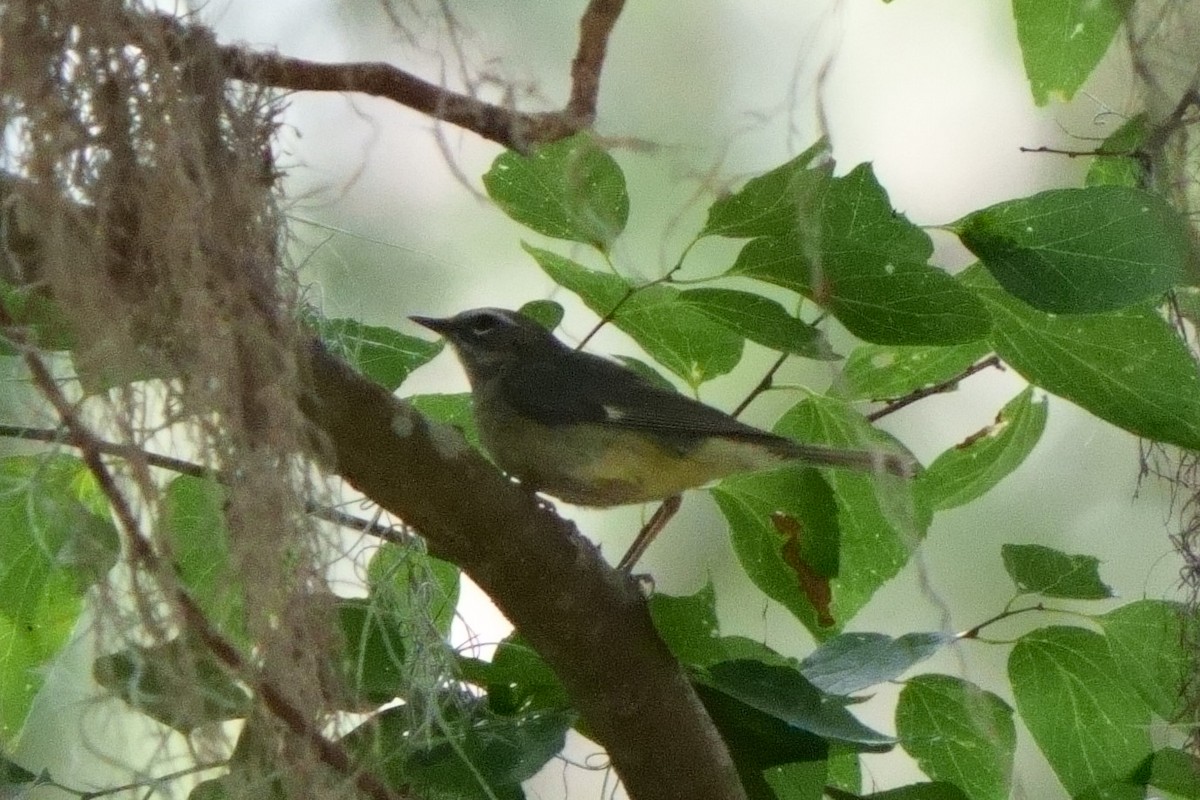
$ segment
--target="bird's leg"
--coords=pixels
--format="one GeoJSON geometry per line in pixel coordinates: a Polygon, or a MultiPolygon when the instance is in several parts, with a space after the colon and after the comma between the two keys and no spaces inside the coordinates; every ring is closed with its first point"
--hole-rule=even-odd
{"type": "Polygon", "coordinates": [[[682,495],[676,494],[665,499],[655,511],[648,522],[644,525],[627,551],[617,565],[617,569],[629,573],[658,534],[681,507],[682,495]]]}

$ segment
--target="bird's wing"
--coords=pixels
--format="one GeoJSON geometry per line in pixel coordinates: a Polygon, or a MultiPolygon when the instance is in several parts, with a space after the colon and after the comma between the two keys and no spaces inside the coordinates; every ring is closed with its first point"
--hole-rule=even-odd
{"type": "Polygon", "coordinates": [[[748,439],[776,439],[774,435],[742,423],[725,413],[680,394],[657,386],[619,364],[590,354],[576,353],[569,360],[559,359],[531,362],[523,365],[506,379],[505,400],[519,412],[550,425],[593,423],[638,430],[668,439],[694,440],[709,436],[720,436],[748,439]]]}

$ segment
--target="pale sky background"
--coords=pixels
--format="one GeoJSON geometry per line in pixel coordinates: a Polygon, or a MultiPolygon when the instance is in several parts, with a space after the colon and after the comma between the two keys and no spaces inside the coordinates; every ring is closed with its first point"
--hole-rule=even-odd
{"type": "MultiPolygon", "coordinates": [[[[612,36],[602,82],[597,129],[602,136],[642,138],[662,146],[653,154],[613,151],[630,180],[631,226],[617,248],[616,263],[627,275],[654,278],[667,269],[702,221],[710,196],[695,197],[702,177],[728,187],[780,163],[811,144],[823,113],[841,173],[870,160],[896,207],[920,225],[944,224],[987,204],[1077,183],[1086,164],[1019,152],[1020,146],[1082,147],[1116,128],[1131,99],[1114,63],[1109,81],[1093,80],[1071,105],[1035,109],[1022,69],[1009,3],[1002,0],[845,0],[694,0],[688,3],[630,2],[612,36]]],[[[555,288],[519,246],[522,238],[546,244],[474,195],[499,147],[391,104],[358,96],[296,94],[290,100],[280,162],[296,223],[294,254],[313,299],[332,316],[348,316],[418,334],[407,314],[441,315],[480,305],[514,306],[549,296],[567,306],[566,333],[583,334],[595,320],[573,297],[555,288]]],[[[999,560],[1002,542],[1033,542],[1100,557],[1102,575],[1125,599],[1172,596],[1179,566],[1168,541],[1165,490],[1149,482],[1136,500],[1137,440],[1053,398],[1046,433],[1030,461],[982,500],[936,517],[927,542],[901,575],[883,588],[850,627],[894,634],[940,628],[947,608],[953,629],[965,629],[1001,610],[1012,590],[999,560]]],[[[210,0],[199,12],[221,39],[317,60],[384,60],[459,89],[463,66],[454,59],[435,3],[393,3],[407,30],[396,29],[375,0],[210,0]]],[[[515,88],[522,108],[558,107],[564,101],[582,1],[461,0],[448,3],[459,22],[468,75],[486,74],[515,88]]],[[[760,639],[790,655],[807,654],[813,641],[797,622],[741,579],[723,524],[705,493],[692,492],[682,512],[640,563],[663,592],[682,595],[715,579],[724,632],[760,639]]],[[[887,418],[885,425],[926,462],[987,424],[1024,384],[1016,375],[990,372],[887,418]]],[[[960,674],[1007,698],[1006,649],[975,644],[946,653],[918,669],[960,674]]],[[[553,762],[528,788],[530,798],[599,798],[604,776],[553,762]]],[[[569,513],[616,558],[637,530],[642,509],[569,513]]],[[[773,356],[751,345],[740,369],[702,390],[703,400],[728,408],[757,380],[773,356]]],[[[1021,729],[1016,797],[1064,796],[1049,769],[1021,729]]],[[[462,391],[466,380],[448,352],[403,386],[403,393],[462,391]]],[[[866,759],[866,789],[895,787],[922,777],[900,752],[866,759]]],[[[493,641],[505,635],[504,621],[468,590],[465,619],[480,640],[493,641]]],[[[895,688],[854,710],[873,727],[892,733],[895,688]]],[[[728,264],[738,244],[700,246],[687,263],[717,271],[728,264]]],[[[34,721],[23,745],[27,753],[64,745],[56,725],[34,721]]],[[[969,262],[956,240],[935,230],[939,263],[955,270],[969,262]]],[[[791,367],[784,378],[823,388],[838,366],[791,367]]],[[[790,402],[785,395],[756,403],[750,420],[767,427],[790,402]]],[[[600,337],[595,350],[641,355],[630,341],[616,332],[600,337]]],[[[70,770],[98,770],[94,743],[72,753],[70,770]]],[[[1016,622],[995,635],[1017,635],[1027,628],[1016,622]]],[[[583,761],[594,749],[583,745],[572,756],[583,761]]]]}

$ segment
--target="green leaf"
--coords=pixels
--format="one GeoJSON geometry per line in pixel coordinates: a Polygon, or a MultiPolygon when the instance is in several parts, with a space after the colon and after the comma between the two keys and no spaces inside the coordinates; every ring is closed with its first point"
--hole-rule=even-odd
{"type": "Polygon", "coordinates": [[[945,675],[927,674],[918,676],[907,682],[900,694],[896,709],[896,729],[901,745],[930,778],[958,786],[970,800],[1008,800],[1016,741],[1012,709],[1000,698],[963,679],[945,675]]]}
{"type": "MultiPolygon", "coordinates": [[[[24,624],[19,624],[5,615],[0,615],[0,741],[11,743],[17,740],[37,694],[44,684],[43,669],[49,660],[44,651],[48,649],[44,638],[30,633],[24,624]]],[[[76,600],[66,616],[77,618],[83,604],[76,600]]],[[[65,636],[61,636],[60,648],[65,641],[65,636]]]]}
{"type": "Polygon", "coordinates": [[[994,316],[991,344],[1004,361],[1032,383],[1073,402],[1097,416],[1142,437],[1200,450],[1200,378],[1187,348],[1167,322],[1151,307],[1136,307],[1106,314],[1059,316],[1040,312],[1007,295],[982,268],[973,267],[960,276],[979,292],[994,316]]]}
{"type": "Polygon", "coordinates": [[[954,230],[1008,293],[1043,311],[1071,314],[1113,312],[1162,295],[1182,280],[1190,257],[1189,235],[1180,215],[1160,196],[1137,189],[1118,186],[1050,190],[1031,197],[1008,201],[975,212],[954,224],[954,230]]]}
{"type": "Polygon", "coordinates": [[[928,235],[894,210],[869,165],[863,164],[841,178],[830,178],[826,169],[807,172],[802,204],[796,202],[782,214],[779,210],[782,199],[766,207],[772,225],[739,228],[740,235],[760,235],[744,247],[727,274],[756,278],[796,291],[829,309],[852,333],[866,340],[884,344],[950,344],[976,340],[986,336],[990,323],[985,309],[946,273],[925,263],[933,250],[928,235]]]}
{"type": "Polygon", "coordinates": [[[1183,751],[1171,748],[1165,748],[1154,753],[1150,783],[1157,788],[1190,800],[1200,800],[1200,759],[1183,751]]]}
{"type": "Polygon", "coordinates": [[[94,480],[81,460],[67,455],[19,456],[0,459],[0,614],[8,615],[15,623],[34,629],[43,622],[45,595],[66,591],[79,597],[88,586],[104,577],[117,560],[119,536],[109,517],[106,503],[96,490],[94,480]]]}
{"type": "Polygon", "coordinates": [[[678,296],[678,300],[699,311],[711,320],[752,341],[777,351],[819,360],[834,360],[838,359],[821,331],[788,313],[780,304],[761,295],[726,289],[705,288],[683,291],[678,296]]]}
{"type": "Polygon", "coordinates": [[[1047,104],[1053,95],[1069,101],[1092,72],[1106,52],[1117,31],[1132,0],[1013,0],[1012,6],[1026,73],[1035,103],[1040,106],[1047,104]]]}
{"type": "Polygon", "coordinates": [[[470,393],[455,393],[451,394],[436,394],[416,395],[406,398],[419,412],[433,420],[459,429],[470,444],[477,449],[483,450],[475,422],[472,406],[472,398],[470,393]]]}
{"type": "Polygon", "coordinates": [[[710,581],[692,596],[672,596],[657,592],[649,598],[648,604],[655,626],[674,656],[686,665],[703,667],[723,661],[742,659],[751,659],[782,666],[797,667],[798,663],[777,653],[756,640],[735,636],[720,636],[713,586],[710,581]]]}
{"type": "Polygon", "coordinates": [[[930,657],[942,647],[955,639],[952,635],[934,632],[905,634],[897,639],[880,633],[855,632],[841,634],[826,641],[816,650],[801,661],[800,672],[819,689],[830,694],[849,695],[880,683],[896,679],[914,665],[930,657]]]}
{"type": "Polygon", "coordinates": [[[1113,133],[1107,137],[1098,149],[1099,154],[1093,160],[1085,179],[1085,186],[1115,185],[1130,187],[1143,187],[1147,179],[1145,167],[1137,155],[1149,132],[1148,117],[1143,113],[1131,117],[1113,133]]]}
{"type": "Polygon", "coordinates": [[[554,281],[578,295],[593,312],[602,317],[610,316],[617,327],[632,337],[650,356],[694,387],[730,371],[741,361],[743,338],[714,322],[704,314],[679,299],[680,291],[667,285],[651,285],[635,288],[617,275],[590,270],[567,258],[526,244],[525,248],[554,281]]]}
{"type": "Polygon", "coordinates": [[[1160,718],[1173,722],[1178,719],[1186,703],[1186,694],[1183,690],[1188,679],[1194,655],[1184,643],[1196,641],[1195,634],[1200,631],[1200,622],[1192,617],[1192,631],[1185,631],[1184,621],[1186,610],[1183,606],[1158,600],[1147,599],[1133,602],[1093,618],[1106,635],[1112,657],[1118,666],[1122,677],[1160,718]]]}
{"type": "Polygon", "coordinates": [[[1049,547],[1035,544],[1003,544],[1002,555],[1005,568],[1020,592],[1041,594],[1048,597],[1079,599],[1105,599],[1113,596],[1112,590],[1100,579],[1098,571],[1099,559],[1085,555],[1069,555],[1049,547]]]}
{"type": "Polygon", "coordinates": [[[501,798],[505,800],[522,797],[520,783],[536,774],[548,760],[562,751],[566,732],[575,720],[572,712],[546,712],[508,717],[491,714],[484,703],[456,697],[454,706],[441,710],[436,738],[429,739],[426,715],[404,705],[384,710],[344,738],[342,744],[392,787],[427,797],[451,797],[478,800],[501,798]]]}
{"type": "Polygon", "coordinates": [[[917,489],[934,510],[942,510],[964,505],[987,492],[1022,464],[1039,440],[1046,424],[1047,403],[1033,401],[1033,387],[1028,387],[1001,410],[994,424],[974,434],[963,443],[941,454],[917,480],[917,489]]]}
{"type": "Polygon", "coordinates": [[[522,315],[536,322],[548,331],[553,332],[561,323],[565,313],[563,308],[559,303],[548,300],[535,300],[523,304],[517,311],[522,315]]]}
{"type": "Polygon", "coordinates": [[[538,148],[529,157],[509,150],[497,157],[482,179],[488,194],[510,218],[546,236],[589,244],[605,252],[625,227],[629,211],[629,201],[623,173],[611,156],[600,147],[590,135],[583,133],[538,148]]]}
{"type": "Polygon", "coordinates": [[[828,759],[828,785],[849,792],[857,794],[861,791],[862,783],[862,771],[859,755],[844,746],[836,745],[831,747],[828,759]]]}
{"type": "Polygon", "coordinates": [[[976,800],[964,793],[955,785],[942,782],[912,784],[863,796],[863,800],[976,800]]]}
{"type": "Polygon", "coordinates": [[[765,664],[751,660],[735,660],[710,666],[700,682],[794,728],[810,732],[827,740],[853,746],[859,750],[882,751],[889,749],[897,740],[864,726],[845,707],[843,700],[823,694],[805,678],[793,669],[765,664]]]}
{"type": "MultiPolygon", "coordinates": [[[[43,288],[34,287],[17,287],[0,280],[0,304],[12,319],[14,327],[20,328],[23,340],[29,344],[48,351],[65,351],[74,349],[77,345],[76,336],[68,317],[43,288]]],[[[0,328],[0,355],[18,355],[23,351],[16,344],[10,344],[0,328]]]]}
{"type": "Polygon", "coordinates": [[[684,664],[704,666],[724,660],[715,602],[715,592],[710,580],[697,592],[691,595],[679,597],[656,593],[651,596],[648,602],[650,612],[655,625],[671,652],[684,664]]]}
{"type": "MultiPolygon", "coordinates": [[[[699,683],[695,689],[709,716],[726,744],[749,800],[779,800],[773,789],[774,785],[787,777],[776,772],[774,768],[792,764],[814,765],[824,764],[831,747],[825,740],[778,717],[760,710],[718,689],[699,683]]],[[[809,769],[803,769],[804,777],[812,777],[809,769]]]]}
{"type": "Polygon", "coordinates": [[[429,341],[400,333],[388,327],[366,325],[352,319],[333,319],[319,318],[313,321],[322,339],[332,351],[353,365],[361,372],[390,391],[397,389],[413,370],[433,359],[444,347],[444,340],[429,341]]]}
{"type": "Polygon", "coordinates": [[[66,644],[83,608],[83,598],[88,588],[105,577],[118,558],[119,536],[110,519],[107,503],[83,461],[65,454],[0,458],[0,741],[12,741],[18,736],[46,674],[45,668],[66,644]]]}
{"type": "Polygon", "coordinates": [[[822,800],[827,777],[828,763],[825,759],[806,762],[783,764],[770,767],[763,771],[763,777],[771,792],[766,800],[822,800]]]}
{"type": "MultiPolygon", "coordinates": [[[[0,755],[0,785],[5,787],[30,786],[40,783],[39,776],[25,769],[5,756],[0,755]]],[[[4,789],[6,797],[13,796],[4,789]]]]}
{"type": "Polygon", "coordinates": [[[538,654],[514,633],[498,646],[491,661],[482,672],[480,676],[487,691],[488,706],[491,711],[508,716],[546,711],[568,710],[571,705],[564,689],[553,671],[538,654]]]}
{"type": "Polygon", "coordinates": [[[962,344],[945,346],[861,345],[851,352],[838,378],[836,390],[848,400],[872,400],[900,398],[912,392],[937,385],[954,378],[988,354],[991,348],[985,339],[962,344]]]}
{"type": "Polygon", "coordinates": [[[840,573],[841,539],[837,517],[838,511],[829,482],[814,467],[791,466],[780,469],[732,476],[710,490],[729,525],[733,547],[747,575],[763,592],[786,607],[818,637],[827,636],[844,622],[844,618],[832,616],[829,590],[837,597],[834,578],[840,573]],[[786,535],[794,527],[796,536],[786,535]]]}
{"type": "Polygon", "coordinates": [[[946,272],[923,263],[896,259],[886,255],[871,253],[830,255],[814,265],[799,239],[792,237],[763,237],[748,242],[726,275],[755,278],[796,291],[829,309],[849,331],[865,341],[896,345],[948,345],[978,340],[986,336],[991,323],[984,308],[946,272]]]}
{"type": "Polygon", "coordinates": [[[710,207],[707,222],[701,234],[738,238],[783,235],[793,230],[812,204],[820,200],[833,169],[827,140],[822,139],[792,160],[760,176],[751,179],[736,193],[719,199],[710,207]]]}
{"type": "Polygon", "coordinates": [[[166,644],[148,648],[134,647],[97,658],[93,665],[93,675],[97,683],[146,715],[182,733],[188,733],[201,725],[245,717],[251,710],[251,700],[248,694],[231,679],[206,646],[177,637],[166,644]]]}
{"type": "Polygon", "coordinates": [[[1073,798],[1090,792],[1101,794],[1109,787],[1124,782],[1139,783],[1135,776],[1151,755],[1149,735],[1150,710],[1121,677],[1104,636],[1081,628],[1054,626],[1035,630],[1018,639],[1009,656],[1008,671],[1018,712],[1064,786],[1073,798]]]}
{"type": "Polygon", "coordinates": [[[459,594],[459,569],[454,565],[428,555],[415,548],[384,542],[372,557],[367,568],[367,583],[372,601],[378,604],[383,612],[393,616],[411,628],[426,626],[443,638],[448,635],[455,615],[459,594]]]}
{"type": "Polygon", "coordinates": [[[336,610],[344,641],[342,652],[342,674],[353,703],[347,708],[356,709],[360,700],[370,707],[389,702],[402,695],[409,682],[406,641],[412,640],[407,622],[383,610],[370,600],[362,598],[343,598],[338,600],[336,610]]]}
{"type": "Polygon", "coordinates": [[[232,572],[229,534],[224,515],[227,490],[215,481],[182,475],[172,480],[165,493],[159,520],[162,531],[170,545],[177,573],[183,585],[204,612],[208,620],[219,630],[240,642],[246,642],[244,591],[232,572]]]}
{"type": "MultiPolygon", "coordinates": [[[[929,510],[918,505],[910,482],[884,475],[865,474],[846,470],[823,470],[823,474],[832,488],[837,507],[838,571],[830,577],[832,625],[823,625],[810,597],[799,587],[794,569],[782,559],[781,533],[770,515],[781,510],[788,517],[802,522],[807,532],[803,538],[825,545],[832,541],[829,525],[802,507],[818,496],[814,483],[799,484],[785,471],[730,477],[711,490],[731,526],[734,548],[748,574],[766,594],[786,606],[820,641],[829,637],[857,613],[880,586],[896,574],[907,561],[915,544],[923,537],[930,520],[929,510]],[[805,498],[798,493],[803,486],[809,497],[805,498]]],[[[876,448],[899,453],[904,449],[887,434],[873,427],[855,409],[833,398],[813,396],[795,405],[774,427],[776,433],[801,441],[855,449],[876,448]]]]}
{"type": "Polygon", "coordinates": [[[933,244],[928,234],[894,209],[886,192],[876,177],[870,164],[858,165],[847,174],[831,180],[822,205],[823,230],[820,245],[824,263],[833,258],[842,263],[872,256],[884,257],[902,262],[924,264],[933,253],[933,244]]]}
{"type": "Polygon", "coordinates": [[[615,355],[614,358],[626,367],[642,376],[647,381],[660,388],[674,392],[678,392],[678,388],[658,371],[644,361],[631,356],[615,355]]]}

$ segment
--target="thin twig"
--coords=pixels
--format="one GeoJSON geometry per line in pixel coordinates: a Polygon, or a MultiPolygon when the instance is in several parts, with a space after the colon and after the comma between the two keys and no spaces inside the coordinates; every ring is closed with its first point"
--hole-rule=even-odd
{"type": "MultiPolygon", "coordinates": [[[[134,445],[123,444],[96,438],[90,443],[102,454],[134,461],[141,461],[148,465],[192,477],[216,480],[221,483],[229,484],[219,471],[188,461],[147,451],[134,445]]],[[[306,513],[333,524],[365,533],[387,541],[403,544],[408,542],[408,537],[394,526],[364,519],[328,506],[306,499],[305,508],[306,513]]],[[[60,444],[82,449],[84,445],[66,429],[37,428],[0,424],[0,437],[60,444]]]]}
{"type": "Polygon", "coordinates": [[[1065,156],[1069,158],[1105,156],[1112,156],[1133,155],[1132,153],[1108,152],[1099,149],[1083,150],[1071,150],[1056,148],[1045,146],[1031,147],[1021,146],[1018,150],[1023,153],[1050,154],[1065,156]]]}
{"type": "Polygon", "coordinates": [[[784,364],[790,354],[782,352],[759,382],[735,409],[731,412],[731,416],[738,417],[758,396],[772,388],[774,381],[774,377],[779,368],[784,364]]]}
{"type": "Polygon", "coordinates": [[[971,628],[956,635],[956,639],[973,639],[977,638],[983,629],[991,625],[1011,617],[1033,611],[1047,611],[1046,607],[1041,602],[1036,605],[1017,609],[1008,609],[986,620],[971,628]]]}
{"type": "Polygon", "coordinates": [[[932,386],[920,388],[903,397],[888,402],[886,406],[866,416],[868,420],[873,422],[879,419],[929,396],[954,390],[962,380],[988,368],[992,367],[1003,369],[1000,359],[997,355],[993,355],[969,367],[959,374],[947,380],[932,386]]]}
{"type": "Polygon", "coordinates": [[[228,766],[228,760],[201,763],[160,776],[119,786],[107,788],[100,790],[77,790],[53,780],[46,781],[37,785],[48,785],[59,789],[64,792],[78,796],[80,800],[90,800],[144,787],[153,789],[171,781],[197,773],[228,766]]]}
{"type": "Polygon", "coordinates": [[[611,309],[606,312],[596,324],[581,340],[576,346],[575,350],[580,350],[606,325],[614,320],[619,310],[635,295],[651,287],[671,282],[674,275],[682,268],[682,260],[661,277],[641,285],[629,287],[624,294],[611,309]]]}

